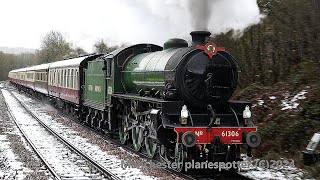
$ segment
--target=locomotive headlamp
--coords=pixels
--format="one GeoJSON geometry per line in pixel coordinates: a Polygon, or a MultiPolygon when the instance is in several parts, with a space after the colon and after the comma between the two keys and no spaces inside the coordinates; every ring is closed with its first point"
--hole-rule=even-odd
{"type": "Polygon", "coordinates": [[[243,118],[247,119],[250,118],[251,118],[251,112],[248,105],[244,108],[246,109],[243,111],[243,118]]]}
{"type": "Polygon", "coordinates": [[[187,147],[193,147],[196,143],[197,137],[194,132],[188,131],[184,133],[183,134],[181,138],[183,146],[184,144],[187,147]]]}
{"type": "Polygon", "coordinates": [[[187,120],[189,116],[189,111],[188,113],[187,107],[185,104],[182,108],[181,113],[181,123],[182,125],[186,125],[187,124],[187,120]]]}

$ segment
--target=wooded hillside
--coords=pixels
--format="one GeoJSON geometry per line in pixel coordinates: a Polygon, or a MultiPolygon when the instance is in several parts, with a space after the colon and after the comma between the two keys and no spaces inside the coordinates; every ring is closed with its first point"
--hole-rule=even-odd
{"type": "Polygon", "coordinates": [[[239,86],[238,90],[234,96],[235,99],[248,100],[253,103],[253,111],[255,122],[262,137],[262,144],[254,152],[254,156],[264,159],[270,159],[291,158],[295,160],[295,165],[308,171],[314,177],[320,178],[320,163],[308,167],[303,165],[302,156],[302,152],[305,148],[313,134],[320,131],[320,26],[320,1],[314,0],[259,0],[260,10],[267,15],[260,24],[252,26],[245,31],[240,38],[234,36],[232,32],[214,37],[214,41],[220,46],[225,47],[238,59],[242,69],[239,86]],[[284,106],[289,104],[293,105],[289,108],[284,106]],[[305,96],[300,96],[301,93],[305,93],[305,96]]]}
{"type": "MultiPolygon", "coordinates": [[[[252,83],[258,82],[264,85],[272,85],[277,82],[282,81],[286,81],[290,75],[294,75],[299,70],[299,66],[304,66],[319,67],[320,57],[320,13],[319,11],[320,1],[314,0],[259,0],[260,9],[266,16],[260,24],[252,26],[246,30],[240,38],[231,31],[229,33],[215,37],[214,40],[218,45],[226,47],[239,61],[242,68],[240,87],[244,87],[252,83]]],[[[296,79],[296,83],[307,83],[302,79],[296,79]]],[[[307,78],[315,79],[312,76],[307,78]]],[[[297,77],[289,77],[292,78],[299,78],[297,77]]]]}

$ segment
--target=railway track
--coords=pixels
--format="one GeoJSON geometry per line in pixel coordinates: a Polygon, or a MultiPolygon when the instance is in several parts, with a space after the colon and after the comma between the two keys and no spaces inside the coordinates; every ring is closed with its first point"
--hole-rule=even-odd
{"type": "Polygon", "coordinates": [[[98,163],[91,158],[69,142],[44,123],[22,102],[13,94],[9,92],[16,102],[17,101],[24,111],[33,118],[22,119],[15,114],[16,108],[14,111],[6,101],[8,111],[14,122],[34,151],[55,179],[59,180],[66,179],[109,179],[116,180],[120,179],[120,178],[98,163]],[[53,157],[51,153],[56,154],[62,155],[62,157],[53,157]],[[43,136],[45,133],[45,137],[43,136]]]}

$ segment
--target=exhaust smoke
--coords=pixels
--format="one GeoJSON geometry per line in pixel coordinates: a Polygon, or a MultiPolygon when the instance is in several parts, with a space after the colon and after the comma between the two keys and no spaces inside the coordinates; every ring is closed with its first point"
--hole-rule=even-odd
{"type": "Polygon", "coordinates": [[[209,20],[211,16],[211,13],[210,8],[212,3],[213,5],[215,0],[208,1],[210,0],[188,0],[188,10],[190,14],[191,18],[191,23],[193,30],[208,30],[208,26],[209,20]]]}

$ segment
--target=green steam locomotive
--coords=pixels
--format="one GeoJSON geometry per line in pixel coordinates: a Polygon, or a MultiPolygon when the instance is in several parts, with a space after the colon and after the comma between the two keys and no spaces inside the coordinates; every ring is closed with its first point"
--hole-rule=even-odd
{"type": "Polygon", "coordinates": [[[190,33],[192,37],[192,43],[190,47],[184,39],[171,39],[164,43],[164,47],[151,44],[140,44],[118,49],[108,54],[90,55],[25,69],[14,70],[9,73],[10,81],[19,87],[50,98],[55,104],[76,116],[78,120],[104,133],[109,134],[118,139],[123,144],[131,144],[136,151],[145,151],[150,158],[157,156],[164,161],[177,162],[176,170],[183,171],[183,162],[197,161],[202,162],[233,161],[240,158],[240,146],[246,147],[248,155],[251,155],[251,148],[258,146],[261,140],[257,132],[257,127],[253,126],[249,102],[242,102],[229,100],[236,88],[238,81],[239,66],[235,58],[224,49],[207,40],[210,35],[208,31],[195,31],[190,33]],[[41,73],[41,82],[46,89],[41,91],[36,90],[37,84],[37,73],[41,73]],[[24,79],[27,73],[31,79],[24,79]]]}

